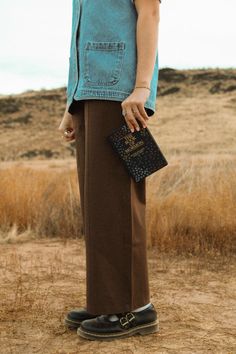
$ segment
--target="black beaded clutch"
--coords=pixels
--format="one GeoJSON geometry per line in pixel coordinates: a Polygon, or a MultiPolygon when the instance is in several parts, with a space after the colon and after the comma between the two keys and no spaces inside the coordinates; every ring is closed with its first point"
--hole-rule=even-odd
{"type": "Polygon", "coordinates": [[[133,179],[137,182],[150,175],[156,171],[168,165],[167,161],[154,138],[148,128],[143,128],[141,125],[139,131],[135,130],[134,132],[131,132],[126,123],[120,127],[112,132],[107,138],[115,152],[116,152],[123,162],[126,169],[133,179]]]}

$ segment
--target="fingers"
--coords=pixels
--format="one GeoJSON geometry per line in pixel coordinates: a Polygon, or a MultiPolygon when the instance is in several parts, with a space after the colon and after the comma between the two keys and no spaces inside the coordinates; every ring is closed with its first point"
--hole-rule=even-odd
{"type": "Polygon", "coordinates": [[[131,107],[127,107],[125,111],[126,111],[125,117],[126,123],[127,123],[129,128],[130,128],[131,132],[134,132],[134,129],[139,130],[140,130],[139,124],[138,123],[134,116],[133,112],[132,111],[131,107]]]}
{"type": "Polygon", "coordinates": [[[145,120],[149,120],[149,117],[146,112],[143,104],[142,103],[138,103],[137,105],[140,112],[142,116],[142,118],[143,116],[145,120]]]}
{"type": "Polygon", "coordinates": [[[135,129],[139,131],[140,130],[140,126],[138,122],[139,121],[140,121],[144,129],[145,128],[147,127],[146,122],[149,118],[141,102],[138,104],[132,104],[132,107],[130,104],[125,106],[123,104],[122,108],[124,112],[125,110],[125,114],[124,116],[127,124],[131,131],[133,132],[134,130],[135,129]]]}
{"type": "Polygon", "coordinates": [[[75,139],[75,134],[74,130],[72,131],[69,132],[69,134],[68,132],[66,136],[62,136],[64,137],[66,141],[71,141],[75,139]]]}
{"type": "MultiPolygon", "coordinates": [[[[133,106],[132,109],[133,114],[135,118],[139,120],[143,126],[143,128],[146,128],[146,122],[149,118],[144,115],[142,111],[142,104],[141,106],[136,105],[138,106],[133,106]]],[[[144,109],[143,110],[146,113],[144,109]]]]}
{"type": "Polygon", "coordinates": [[[71,128],[58,128],[58,129],[61,133],[61,135],[62,139],[63,139],[68,142],[74,140],[75,138],[75,129],[71,128]]]}
{"type": "Polygon", "coordinates": [[[74,123],[72,117],[73,117],[68,111],[67,113],[67,108],[66,110],[63,117],[61,122],[58,128],[59,133],[60,132],[62,139],[64,139],[66,141],[72,141],[75,137],[75,130],[74,123]]]}

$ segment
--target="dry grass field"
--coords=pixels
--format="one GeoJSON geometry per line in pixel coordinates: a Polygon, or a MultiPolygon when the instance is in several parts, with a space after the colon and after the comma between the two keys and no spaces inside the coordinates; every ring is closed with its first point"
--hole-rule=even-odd
{"type": "Polygon", "coordinates": [[[0,299],[0,354],[26,354],[39,353],[45,354],[106,353],[144,353],[193,354],[202,353],[231,354],[236,353],[236,325],[235,321],[236,301],[235,297],[236,283],[235,249],[236,241],[236,69],[175,70],[167,68],[160,71],[156,114],[150,119],[149,126],[170,163],[167,167],[147,178],[147,221],[150,283],[152,301],[158,310],[161,330],[155,335],[138,337],[107,343],[90,342],[77,337],[75,333],[65,329],[62,322],[64,313],[72,307],[85,306],[85,258],[79,194],[76,172],[74,143],[63,143],[57,128],[65,108],[65,88],[50,91],[28,92],[18,95],[0,97],[0,299]]]}

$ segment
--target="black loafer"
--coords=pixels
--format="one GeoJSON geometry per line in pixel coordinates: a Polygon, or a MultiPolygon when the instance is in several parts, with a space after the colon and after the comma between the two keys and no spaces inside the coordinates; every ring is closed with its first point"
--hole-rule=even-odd
{"type": "Polygon", "coordinates": [[[95,318],[99,315],[91,314],[84,308],[78,308],[70,311],[66,316],[64,320],[64,324],[69,328],[72,329],[76,329],[80,326],[82,321],[89,319],[95,318]]]}
{"type": "Polygon", "coordinates": [[[117,314],[118,320],[113,321],[109,320],[109,315],[100,315],[95,318],[82,321],[81,326],[77,329],[77,334],[82,337],[91,340],[110,340],[127,337],[131,336],[135,334],[139,334],[144,335],[154,333],[159,331],[158,320],[158,316],[153,304],[150,305],[150,306],[142,311],[136,312],[125,312],[117,314]]]}

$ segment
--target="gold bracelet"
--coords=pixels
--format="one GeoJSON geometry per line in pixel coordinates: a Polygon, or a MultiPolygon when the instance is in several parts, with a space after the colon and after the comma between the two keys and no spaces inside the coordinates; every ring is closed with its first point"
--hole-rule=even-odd
{"type": "Polygon", "coordinates": [[[135,88],[146,88],[150,90],[150,91],[152,90],[148,87],[144,86],[135,86],[135,88]]]}

